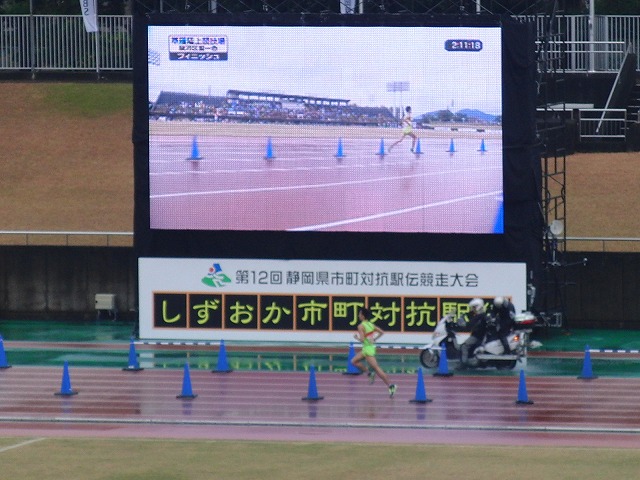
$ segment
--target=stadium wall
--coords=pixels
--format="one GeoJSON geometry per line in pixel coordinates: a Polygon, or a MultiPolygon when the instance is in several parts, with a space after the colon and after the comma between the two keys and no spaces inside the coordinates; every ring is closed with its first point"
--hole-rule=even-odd
{"type": "MultiPolygon", "coordinates": [[[[95,295],[99,293],[115,294],[119,320],[137,320],[137,265],[133,247],[63,247],[41,246],[0,246],[0,310],[0,319],[37,319],[62,318],[74,320],[96,318],[95,295]]],[[[640,318],[637,314],[640,309],[640,253],[590,253],[571,252],[566,259],[567,267],[560,267],[567,281],[560,287],[565,299],[565,327],[572,328],[625,329],[630,330],[640,329],[640,318]],[[582,263],[584,258],[588,259],[586,266],[582,263]]]]}

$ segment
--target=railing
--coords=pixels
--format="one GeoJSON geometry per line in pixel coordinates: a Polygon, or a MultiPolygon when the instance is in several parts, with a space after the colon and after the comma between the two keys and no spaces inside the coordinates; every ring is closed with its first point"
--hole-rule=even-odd
{"type": "Polygon", "coordinates": [[[86,33],[82,16],[40,15],[0,15],[0,70],[20,70],[43,71],[86,70],[99,72],[103,70],[131,70],[132,66],[130,57],[132,20],[132,16],[99,16],[99,33],[86,33]]]}
{"type": "Polygon", "coordinates": [[[627,128],[627,113],[626,109],[599,109],[592,108],[577,110],[580,140],[589,139],[625,139],[627,128]]]}
{"type": "MultiPolygon", "coordinates": [[[[132,16],[98,16],[98,33],[86,33],[82,16],[44,15],[0,15],[0,70],[25,70],[33,72],[52,70],[85,70],[98,72],[105,70],[131,70],[131,48],[132,16]]],[[[636,70],[640,72],[640,16],[596,16],[593,28],[593,39],[590,35],[589,15],[556,16],[550,29],[553,33],[561,36],[566,54],[566,71],[612,72],[618,69],[622,60],[620,45],[633,45],[633,52],[637,54],[636,70]]],[[[539,38],[544,38],[547,27],[545,16],[521,17],[535,21],[539,38]]],[[[560,46],[547,45],[555,52],[560,46]]]]}
{"type": "Polygon", "coordinates": [[[640,238],[636,237],[566,237],[566,251],[583,252],[640,252],[640,238]]]}
{"type": "MultiPolygon", "coordinates": [[[[0,245],[25,246],[98,246],[126,247],[133,246],[134,232],[96,232],[74,231],[26,231],[0,231],[0,245]]],[[[640,252],[640,237],[565,237],[566,251],[635,252],[640,252]]]]}

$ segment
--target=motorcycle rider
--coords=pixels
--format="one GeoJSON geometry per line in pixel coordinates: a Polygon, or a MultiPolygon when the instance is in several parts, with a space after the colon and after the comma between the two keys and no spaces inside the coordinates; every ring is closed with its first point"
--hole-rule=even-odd
{"type": "Polygon", "coordinates": [[[464,370],[469,366],[469,357],[473,352],[473,351],[484,339],[487,332],[487,317],[483,300],[479,298],[474,298],[469,303],[469,325],[471,329],[469,338],[461,345],[460,354],[461,352],[461,361],[459,369],[464,370]]]}
{"type": "Polygon", "coordinates": [[[513,354],[509,346],[508,337],[515,325],[515,318],[516,316],[514,304],[505,297],[498,296],[494,298],[492,312],[496,319],[498,330],[498,336],[502,345],[504,350],[504,354],[513,354]]]}

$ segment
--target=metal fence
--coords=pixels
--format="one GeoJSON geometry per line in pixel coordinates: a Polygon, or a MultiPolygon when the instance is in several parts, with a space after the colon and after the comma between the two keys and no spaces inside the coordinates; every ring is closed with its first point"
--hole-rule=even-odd
{"type": "Polygon", "coordinates": [[[82,16],[42,15],[1,15],[0,20],[0,69],[5,70],[58,71],[102,71],[131,70],[131,42],[132,16],[99,16],[99,33],[86,33],[82,16]]]}
{"type": "Polygon", "coordinates": [[[578,111],[579,119],[578,117],[579,133],[580,139],[594,138],[625,139],[627,131],[627,113],[626,109],[582,109],[578,111]]]}
{"type": "MultiPolygon", "coordinates": [[[[82,16],[42,15],[0,15],[0,70],[63,71],[102,71],[131,70],[131,42],[132,16],[98,16],[99,31],[95,33],[86,33],[82,16]]],[[[591,18],[587,15],[557,16],[549,27],[544,17],[526,17],[536,22],[539,38],[545,38],[545,34],[552,34],[556,45],[550,48],[565,48],[566,62],[564,69],[569,72],[574,71],[610,72],[619,70],[626,46],[632,45],[637,57],[636,70],[640,71],[640,16],[596,16],[593,22],[593,33],[591,33],[591,18]]]]}

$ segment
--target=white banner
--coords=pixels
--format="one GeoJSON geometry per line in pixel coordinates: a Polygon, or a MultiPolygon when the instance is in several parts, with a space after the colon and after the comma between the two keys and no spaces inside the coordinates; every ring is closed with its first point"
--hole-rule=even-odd
{"type": "Polygon", "coordinates": [[[97,0],[80,0],[80,5],[86,31],[90,33],[98,32],[97,4],[97,0]]]}
{"type": "Polygon", "coordinates": [[[384,343],[425,343],[443,312],[453,308],[461,314],[467,312],[470,298],[479,297],[488,303],[496,296],[510,297],[518,310],[526,309],[526,266],[522,263],[408,262],[239,259],[215,259],[139,258],[139,335],[143,339],[279,341],[322,342],[350,342],[358,322],[357,313],[360,307],[367,306],[372,310],[373,318],[385,331],[384,343]]]}

